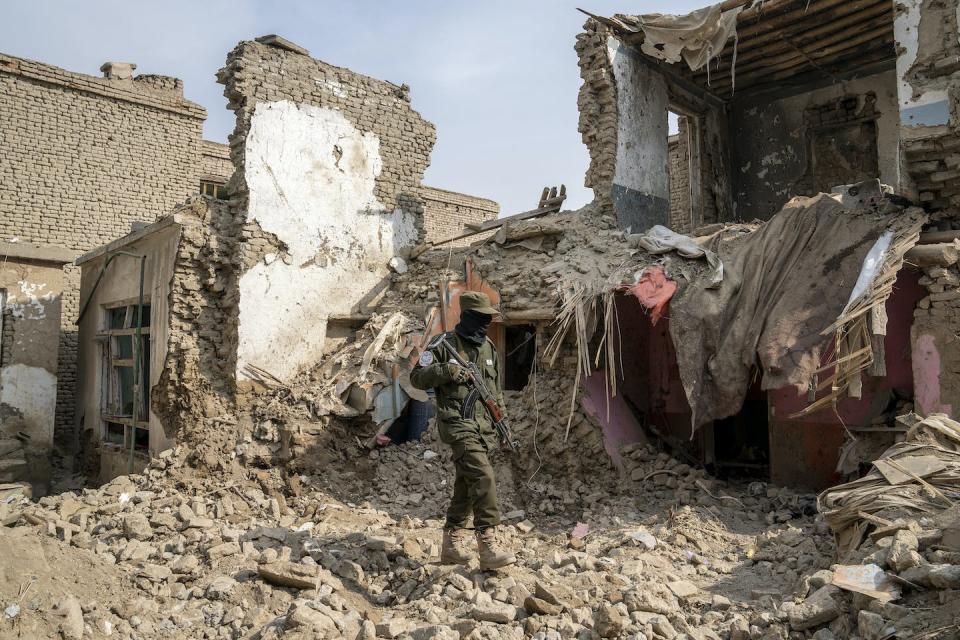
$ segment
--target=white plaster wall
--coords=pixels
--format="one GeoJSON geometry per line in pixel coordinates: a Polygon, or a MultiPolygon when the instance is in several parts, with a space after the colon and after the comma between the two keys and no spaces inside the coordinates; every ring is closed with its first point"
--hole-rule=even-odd
{"type": "Polygon", "coordinates": [[[388,274],[388,260],[414,245],[417,237],[414,215],[387,209],[374,197],[375,180],[382,170],[378,136],[359,130],[335,109],[281,101],[257,104],[246,141],[245,167],[249,198],[248,218],[286,243],[289,259],[268,256],[240,278],[238,379],[243,380],[246,363],[252,363],[286,379],[320,360],[326,334],[326,320],[330,314],[348,312],[388,274]]]}
{"type": "Polygon", "coordinates": [[[640,62],[635,57],[627,48],[614,38],[609,38],[607,44],[617,88],[618,114],[617,153],[614,182],[619,185],[669,201],[668,150],[668,97],[666,83],[662,76],[640,62]]]}
{"type": "Polygon", "coordinates": [[[23,430],[31,436],[30,445],[34,447],[49,448],[53,443],[53,429],[55,413],[57,377],[44,368],[22,364],[14,364],[0,370],[0,403],[16,409],[21,413],[23,421],[18,430],[23,430]]]}
{"type": "MultiPolygon", "coordinates": [[[[918,53],[919,41],[919,31],[922,0],[898,0],[897,3],[901,9],[897,14],[894,23],[895,39],[898,45],[898,55],[896,65],[899,106],[904,109],[926,105],[947,100],[948,96],[945,89],[931,89],[915,92],[914,86],[907,82],[904,78],[916,61],[918,53]]],[[[960,4],[958,4],[957,13],[958,24],[960,24],[960,4]]]]}

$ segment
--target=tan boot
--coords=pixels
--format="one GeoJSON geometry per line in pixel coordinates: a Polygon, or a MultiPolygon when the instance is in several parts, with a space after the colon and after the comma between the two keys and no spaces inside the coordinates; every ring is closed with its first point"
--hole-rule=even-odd
{"type": "Polygon", "coordinates": [[[468,565],[474,555],[467,548],[468,531],[464,529],[457,529],[445,528],[443,534],[442,546],[440,558],[440,564],[453,564],[468,565]]]}
{"type": "Polygon", "coordinates": [[[480,568],[483,571],[501,568],[516,563],[516,557],[504,548],[499,540],[498,540],[495,527],[489,527],[482,530],[478,530],[476,534],[479,552],[480,568]]]}

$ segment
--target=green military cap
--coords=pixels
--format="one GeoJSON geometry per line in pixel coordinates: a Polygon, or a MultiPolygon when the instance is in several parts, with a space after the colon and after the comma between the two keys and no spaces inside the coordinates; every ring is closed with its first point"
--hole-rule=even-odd
{"type": "Polygon", "coordinates": [[[499,311],[493,307],[488,296],[481,292],[469,291],[461,294],[459,298],[461,311],[473,310],[482,313],[490,315],[499,315],[499,311]]]}

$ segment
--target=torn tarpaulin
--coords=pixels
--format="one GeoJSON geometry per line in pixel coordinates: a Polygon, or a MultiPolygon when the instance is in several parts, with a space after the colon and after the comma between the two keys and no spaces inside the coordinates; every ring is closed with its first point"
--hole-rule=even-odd
{"type": "Polygon", "coordinates": [[[676,282],[668,278],[662,266],[652,266],[646,268],[640,273],[636,283],[626,287],[645,307],[651,310],[651,323],[655,325],[662,316],[665,309],[678,287],[676,282]]]}
{"type": "MultiPolygon", "coordinates": [[[[918,208],[905,209],[888,202],[884,210],[850,210],[826,193],[810,198],[795,198],[754,233],[719,242],[717,252],[724,265],[724,279],[718,288],[710,288],[709,283],[693,280],[671,302],[670,332],[675,346],[680,375],[691,410],[694,427],[738,413],[758,365],[762,372],[762,389],[778,389],[790,386],[805,394],[818,374],[821,384],[830,377],[821,370],[823,356],[831,337],[823,333],[841,319],[865,259],[879,238],[888,230],[894,235],[889,256],[900,255],[916,242],[926,215],[918,208]]],[[[884,259],[879,275],[887,285],[876,288],[869,304],[883,304],[887,288],[895,279],[900,262],[884,259]]],[[[844,368],[841,373],[848,376],[858,371],[859,361],[844,368]]],[[[859,303],[846,313],[864,312],[859,303]]]]}
{"type": "Polygon", "coordinates": [[[724,11],[721,4],[715,4],[684,15],[652,14],[638,15],[616,15],[612,18],[596,18],[620,31],[634,33],[643,32],[643,39],[640,49],[646,55],[673,64],[683,59],[692,71],[696,71],[706,66],[709,74],[709,62],[721,53],[730,37],[734,37],[733,64],[735,70],[736,60],[737,18],[744,7],[740,6],[724,11]]]}

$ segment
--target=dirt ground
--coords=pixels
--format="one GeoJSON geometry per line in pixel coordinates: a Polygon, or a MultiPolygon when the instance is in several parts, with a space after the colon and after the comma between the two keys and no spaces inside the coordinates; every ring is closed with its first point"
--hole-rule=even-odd
{"type": "MultiPolygon", "coordinates": [[[[636,468],[657,467],[664,472],[639,481],[603,471],[587,481],[552,476],[519,461],[504,454],[497,458],[506,524],[501,528],[503,540],[518,556],[518,564],[497,572],[437,564],[442,519],[452,478],[446,449],[428,433],[426,440],[340,457],[323,471],[285,475],[277,469],[235,469],[221,450],[222,471],[191,468],[185,445],[155,461],[143,475],[119,478],[104,487],[48,497],[26,507],[17,526],[2,530],[0,597],[4,607],[17,603],[20,612],[2,619],[2,638],[664,638],[867,638],[857,634],[858,617],[869,605],[838,597],[842,609],[823,623],[796,630],[790,610],[822,586],[835,555],[832,534],[814,515],[813,498],[761,483],[727,484],[647,446],[624,451],[636,468]]],[[[955,637],[956,611],[949,615],[938,609],[945,635],[895,637],[955,637]]],[[[929,616],[917,625],[935,629],[929,616]]]]}

